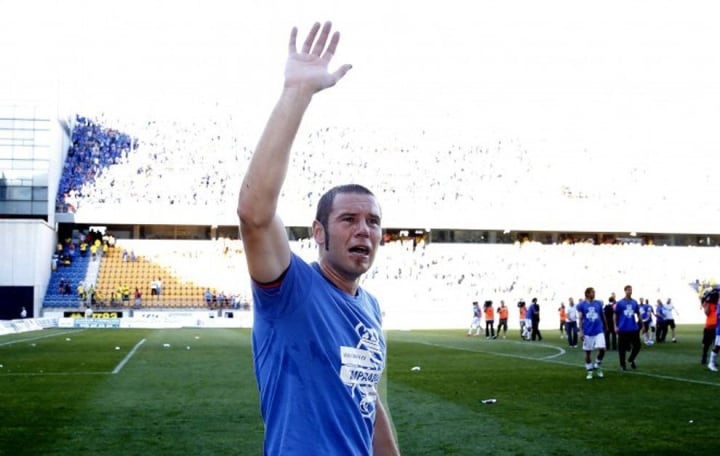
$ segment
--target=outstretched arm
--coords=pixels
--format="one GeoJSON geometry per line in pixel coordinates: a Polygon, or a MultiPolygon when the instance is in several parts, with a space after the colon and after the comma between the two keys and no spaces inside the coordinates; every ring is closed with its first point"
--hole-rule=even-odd
{"type": "Polygon", "coordinates": [[[298,53],[296,46],[297,28],[292,29],[289,42],[289,49],[285,72],[285,81],[281,95],[269,118],[252,158],[241,186],[237,210],[240,221],[240,227],[250,274],[255,281],[270,282],[276,280],[290,263],[290,251],[284,225],[276,213],[278,198],[287,173],[291,147],[305,111],[315,93],[335,85],[350,69],[350,65],[344,65],[334,72],[328,72],[328,66],[336,50],[339,40],[339,32],[331,33],[331,23],[327,22],[322,26],[318,23],[314,24],[298,53]]]}

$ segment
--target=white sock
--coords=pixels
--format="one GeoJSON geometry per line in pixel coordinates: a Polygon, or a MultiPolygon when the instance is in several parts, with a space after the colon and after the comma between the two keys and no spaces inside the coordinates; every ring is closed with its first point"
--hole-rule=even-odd
{"type": "Polygon", "coordinates": [[[714,365],[716,365],[717,353],[713,352],[711,352],[710,356],[710,360],[709,364],[714,365]]]}

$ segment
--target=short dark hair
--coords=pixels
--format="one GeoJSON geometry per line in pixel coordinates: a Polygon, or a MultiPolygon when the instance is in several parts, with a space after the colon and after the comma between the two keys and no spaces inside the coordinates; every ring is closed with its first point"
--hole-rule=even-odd
{"type": "Polygon", "coordinates": [[[325,243],[326,251],[328,248],[328,233],[329,215],[332,210],[335,197],[339,194],[350,194],[352,193],[369,195],[373,197],[375,196],[370,190],[363,186],[358,184],[346,184],[333,187],[320,197],[317,207],[315,219],[322,225],[325,232],[325,243]]]}

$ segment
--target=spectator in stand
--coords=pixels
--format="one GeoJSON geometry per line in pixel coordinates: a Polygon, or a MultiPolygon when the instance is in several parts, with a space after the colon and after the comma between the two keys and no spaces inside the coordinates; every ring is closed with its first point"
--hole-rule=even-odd
{"type": "Polygon", "coordinates": [[[98,308],[102,308],[106,307],[105,297],[100,290],[95,290],[94,297],[94,301],[93,305],[100,307],[98,308]]]}
{"type": "Polygon", "coordinates": [[[134,293],[134,305],[137,309],[138,308],[142,306],[142,294],[139,289],[140,288],[136,287],[134,293]]]}
{"type": "Polygon", "coordinates": [[[159,296],[158,287],[159,286],[156,279],[152,279],[150,286],[151,294],[151,301],[153,298],[158,299],[159,296]]]}
{"type": "Polygon", "coordinates": [[[81,282],[76,286],[76,291],[78,296],[81,301],[85,301],[87,297],[87,296],[84,284],[81,282]]]}

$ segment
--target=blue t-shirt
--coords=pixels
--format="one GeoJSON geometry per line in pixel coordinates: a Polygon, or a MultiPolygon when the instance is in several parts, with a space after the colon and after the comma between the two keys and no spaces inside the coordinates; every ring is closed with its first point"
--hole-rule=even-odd
{"type": "Polygon", "coordinates": [[[533,317],[536,311],[536,309],[534,306],[534,304],[530,304],[532,305],[528,306],[526,314],[526,319],[531,320],[532,320],[533,317]]]}
{"type": "Polygon", "coordinates": [[[639,312],[639,305],[633,298],[623,298],[617,302],[615,309],[615,313],[617,316],[617,330],[621,332],[637,331],[639,328],[637,322],[636,316],[639,312]]]}
{"type": "Polygon", "coordinates": [[[253,282],[254,320],[252,336],[255,372],[260,394],[261,410],[265,425],[265,455],[371,455],[378,384],[384,368],[386,348],[381,328],[381,314],[377,300],[361,288],[355,296],[350,296],[336,287],[323,276],[318,264],[309,265],[293,253],[289,267],[279,286],[265,288],[253,282]]]}
{"type": "Polygon", "coordinates": [[[641,320],[644,322],[652,322],[652,306],[648,304],[643,304],[639,306],[640,308],[640,312],[641,320]]]}
{"type": "Polygon", "coordinates": [[[657,322],[660,323],[664,321],[663,308],[662,304],[657,304],[655,311],[657,322]]]}
{"type": "Polygon", "coordinates": [[[577,305],[577,311],[583,314],[582,327],[583,335],[592,336],[604,334],[603,317],[603,304],[601,301],[597,300],[590,301],[584,300],[577,305]]]}

